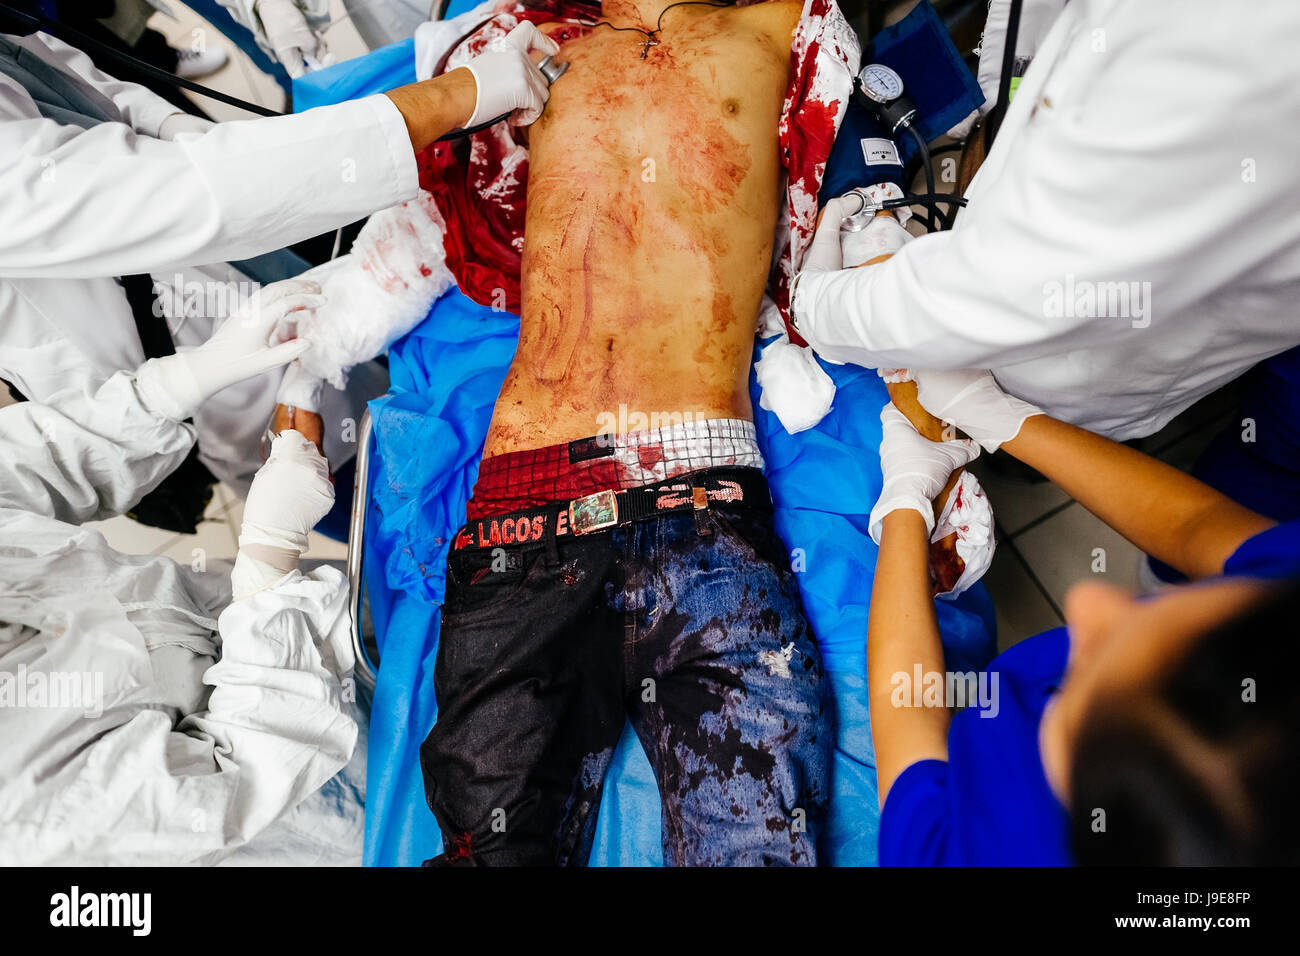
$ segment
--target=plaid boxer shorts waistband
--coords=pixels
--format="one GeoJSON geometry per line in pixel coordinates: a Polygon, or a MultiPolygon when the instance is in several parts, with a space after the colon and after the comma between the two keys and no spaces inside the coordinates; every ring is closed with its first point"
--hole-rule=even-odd
{"type": "Polygon", "coordinates": [[[555,538],[585,535],[665,515],[686,512],[704,513],[717,504],[771,510],[771,501],[766,480],[759,468],[717,468],[696,472],[653,485],[621,491],[608,489],[579,498],[472,520],[458,531],[452,543],[452,551],[521,546],[546,542],[553,526],[555,538]]]}
{"type": "Polygon", "coordinates": [[[707,419],[641,431],[600,435],[555,445],[492,456],[482,461],[474,491],[467,509],[467,517],[472,520],[576,498],[606,490],[620,491],[649,485],[686,474],[715,467],[763,467],[753,422],[740,419],[707,419]]]}

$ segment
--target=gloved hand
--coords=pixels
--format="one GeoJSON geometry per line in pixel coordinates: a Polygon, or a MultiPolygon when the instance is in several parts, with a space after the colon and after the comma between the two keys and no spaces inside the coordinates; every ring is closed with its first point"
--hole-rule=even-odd
{"type": "Polygon", "coordinates": [[[550,54],[558,53],[559,46],[529,21],[522,21],[506,36],[490,44],[487,50],[467,63],[466,67],[474,77],[477,87],[475,108],[465,128],[491,120],[506,113],[511,113],[508,122],[512,125],[529,125],[539,117],[549,96],[549,83],[528,54],[535,50],[550,54]]]}
{"type": "Polygon", "coordinates": [[[974,441],[966,440],[934,442],[922,436],[902,413],[890,402],[881,411],[882,433],[880,452],[884,480],[880,496],[870,515],[869,530],[874,542],[880,543],[883,518],[898,509],[914,509],[923,516],[928,533],[933,531],[935,519],[933,500],[941,492],[954,471],[974,460],[979,455],[979,447],[974,441]]]}
{"type": "Polygon", "coordinates": [[[276,58],[292,78],[300,77],[307,71],[308,65],[305,59],[309,56],[323,64],[328,61],[328,49],[323,37],[310,26],[302,10],[294,0],[257,0],[254,9],[276,58]]]}
{"type": "Polygon", "coordinates": [[[836,271],[844,269],[841,242],[841,224],[850,211],[860,206],[860,200],[851,196],[841,196],[828,201],[823,208],[820,220],[808,249],[804,256],[800,271],[813,272],[836,271]]]}
{"type": "Polygon", "coordinates": [[[841,196],[828,201],[822,210],[821,217],[809,247],[805,253],[800,270],[794,277],[790,289],[790,312],[792,324],[796,330],[800,330],[800,307],[799,286],[804,274],[843,270],[844,266],[840,231],[841,225],[847,214],[860,206],[860,201],[854,196],[841,196]]]}
{"type": "Polygon", "coordinates": [[[308,348],[308,343],[296,340],[272,346],[268,344],[269,337],[279,322],[293,310],[319,308],[325,300],[317,283],[300,279],[289,279],[261,288],[202,345],[173,355],[146,361],[136,374],[137,387],[146,405],[154,411],[178,421],[192,416],[207,398],[230,385],[290,362],[308,348]]]}
{"type": "Polygon", "coordinates": [[[300,557],[308,548],[309,532],[328,513],[334,502],[334,488],[329,478],[328,465],[311,441],[291,428],[278,434],[272,443],[270,456],[254,478],[245,504],[237,558],[231,575],[235,600],[271,586],[297,567],[300,557]]]}
{"type": "Polygon", "coordinates": [[[955,426],[977,441],[989,453],[996,451],[1002,443],[1015,438],[1027,418],[1043,413],[1040,408],[1004,393],[988,370],[921,371],[912,370],[911,374],[917,383],[919,403],[932,415],[955,426]]]}

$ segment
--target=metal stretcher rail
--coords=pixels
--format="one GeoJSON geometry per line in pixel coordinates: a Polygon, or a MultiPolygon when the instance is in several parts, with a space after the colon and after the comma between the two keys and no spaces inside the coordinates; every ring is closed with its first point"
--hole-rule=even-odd
{"type": "Polygon", "coordinates": [[[346,570],[349,587],[348,608],[351,640],[355,659],[355,674],[361,682],[371,688],[375,686],[377,673],[366,650],[361,628],[362,572],[366,515],[368,507],[368,494],[372,425],[368,407],[363,412],[358,428],[355,481],[349,530],[346,570]]]}

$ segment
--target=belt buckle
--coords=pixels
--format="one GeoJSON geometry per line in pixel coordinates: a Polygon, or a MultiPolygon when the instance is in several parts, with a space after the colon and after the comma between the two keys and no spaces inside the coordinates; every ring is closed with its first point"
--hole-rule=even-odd
{"type": "Polygon", "coordinates": [[[570,527],[575,535],[582,535],[618,525],[618,508],[616,494],[611,490],[605,490],[600,492],[571,501],[568,508],[570,527]]]}

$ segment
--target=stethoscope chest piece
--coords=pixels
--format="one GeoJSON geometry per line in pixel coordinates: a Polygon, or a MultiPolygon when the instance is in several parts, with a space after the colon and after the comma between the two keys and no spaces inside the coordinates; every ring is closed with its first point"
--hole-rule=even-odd
{"type": "Polygon", "coordinates": [[[555,62],[553,55],[548,55],[538,63],[538,67],[547,80],[548,85],[552,85],[566,72],[570,65],[568,61],[560,62],[555,62]]]}

